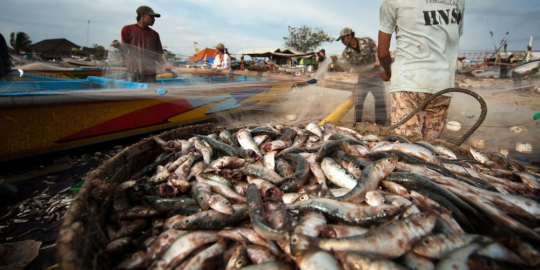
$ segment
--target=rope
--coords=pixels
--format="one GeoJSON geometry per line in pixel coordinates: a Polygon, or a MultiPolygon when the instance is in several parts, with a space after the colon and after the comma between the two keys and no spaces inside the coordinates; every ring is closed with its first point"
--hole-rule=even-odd
{"type": "Polygon", "coordinates": [[[462,93],[467,94],[473,97],[480,103],[481,109],[481,114],[476,122],[462,137],[455,145],[459,147],[470,135],[472,135],[485,119],[487,115],[487,105],[483,99],[476,93],[470,90],[461,88],[448,88],[438,92],[434,94],[427,99],[418,107],[405,118],[399,122],[387,128],[388,131],[392,130],[405,123],[412,118],[415,114],[424,109],[431,101],[437,97],[446,93],[453,92],[458,92],[462,93]]]}

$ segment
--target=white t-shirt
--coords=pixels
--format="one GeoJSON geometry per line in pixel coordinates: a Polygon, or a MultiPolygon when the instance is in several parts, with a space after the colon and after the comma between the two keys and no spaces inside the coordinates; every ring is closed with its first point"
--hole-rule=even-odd
{"type": "Polygon", "coordinates": [[[459,46],[459,39],[463,32],[463,19],[465,7],[465,0],[383,0],[380,11],[380,31],[389,34],[396,32],[397,43],[394,61],[392,65],[392,72],[390,92],[406,91],[432,93],[449,88],[454,87],[456,64],[459,46]]]}
{"type": "Polygon", "coordinates": [[[222,60],[219,54],[217,54],[212,65],[212,68],[216,68],[218,70],[226,70],[231,69],[231,60],[230,56],[224,53],[223,55],[223,59],[222,60]]]}
{"type": "Polygon", "coordinates": [[[518,69],[514,69],[513,71],[521,75],[530,70],[526,68],[516,68],[518,69]]]}

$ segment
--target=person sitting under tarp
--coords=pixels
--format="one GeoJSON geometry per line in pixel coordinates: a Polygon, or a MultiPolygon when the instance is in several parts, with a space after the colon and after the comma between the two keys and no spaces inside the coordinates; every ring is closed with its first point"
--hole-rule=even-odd
{"type": "Polygon", "coordinates": [[[225,47],[222,43],[218,43],[215,47],[217,49],[217,53],[212,65],[212,69],[215,70],[230,70],[231,68],[231,59],[226,48],[225,47]]]}

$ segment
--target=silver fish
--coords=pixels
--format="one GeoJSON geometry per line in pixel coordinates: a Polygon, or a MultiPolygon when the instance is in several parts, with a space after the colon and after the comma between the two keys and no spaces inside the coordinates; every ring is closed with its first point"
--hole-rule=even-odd
{"type": "Polygon", "coordinates": [[[394,262],[389,260],[355,252],[337,252],[336,256],[342,264],[345,270],[354,269],[367,269],[390,270],[394,269],[401,270],[405,270],[406,268],[394,262]]]}
{"type": "Polygon", "coordinates": [[[369,253],[391,259],[399,257],[409,250],[415,242],[431,232],[435,224],[435,215],[428,213],[420,213],[413,216],[398,220],[384,226],[376,228],[365,234],[353,237],[329,239],[318,239],[315,243],[323,249],[337,251],[356,251],[369,253]]]}
{"type": "Polygon", "coordinates": [[[331,158],[325,157],[320,164],[321,168],[328,180],[337,185],[349,189],[353,189],[356,185],[358,181],[352,175],[348,174],[342,166],[337,163],[331,158]]]}
{"type": "Polygon", "coordinates": [[[210,207],[211,208],[219,212],[224,214],[231,215],[235,212],[231,204],[226,198],[221,195],[217,194],[212,194],[209,199],[208,203],[210,207]]]}
{"type": "Polygon", "coordinates": [[[260,157],[264,156],[263,155],[261,151],[253,139],[250,133],[246,129],[242,129],[237,132],[237,137],[239,144],[244,148],[253,150],[260,157]]]}
{"type": "Polygon", "coordinates": [[[167,250],[149,269],[173,269],[177,265],[188,255],[194,250],[205,244],[215,242],[220,239],[216,231],[194,231],[180,236],[173,242],[167,250]]]}

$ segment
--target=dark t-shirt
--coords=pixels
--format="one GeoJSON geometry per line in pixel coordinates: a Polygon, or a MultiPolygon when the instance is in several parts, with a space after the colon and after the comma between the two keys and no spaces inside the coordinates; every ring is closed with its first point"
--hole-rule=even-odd
{"type": "Polygon", "coordinates": [[[156,75],[156,63],[154,63],[163,57],[163,50],[159,35],[157,32],[150,28],[144,29],[135,24],[131,25],[124,26],[121,32],[122,42],[123,45],[129,45],[123,47],[124,52],[125,54],[127,49],[127,72],[134,72],[145,75],[156,75]]]}
{"type": "Polygon", "coordinates": [[[9,58],[9,54],[6,41],[5,40],[2,34],[0,34],[0,66],[1,64],[0,71],[0,77],[2,77],[6,74],[11,72],[11,64],[9,58]]]}

